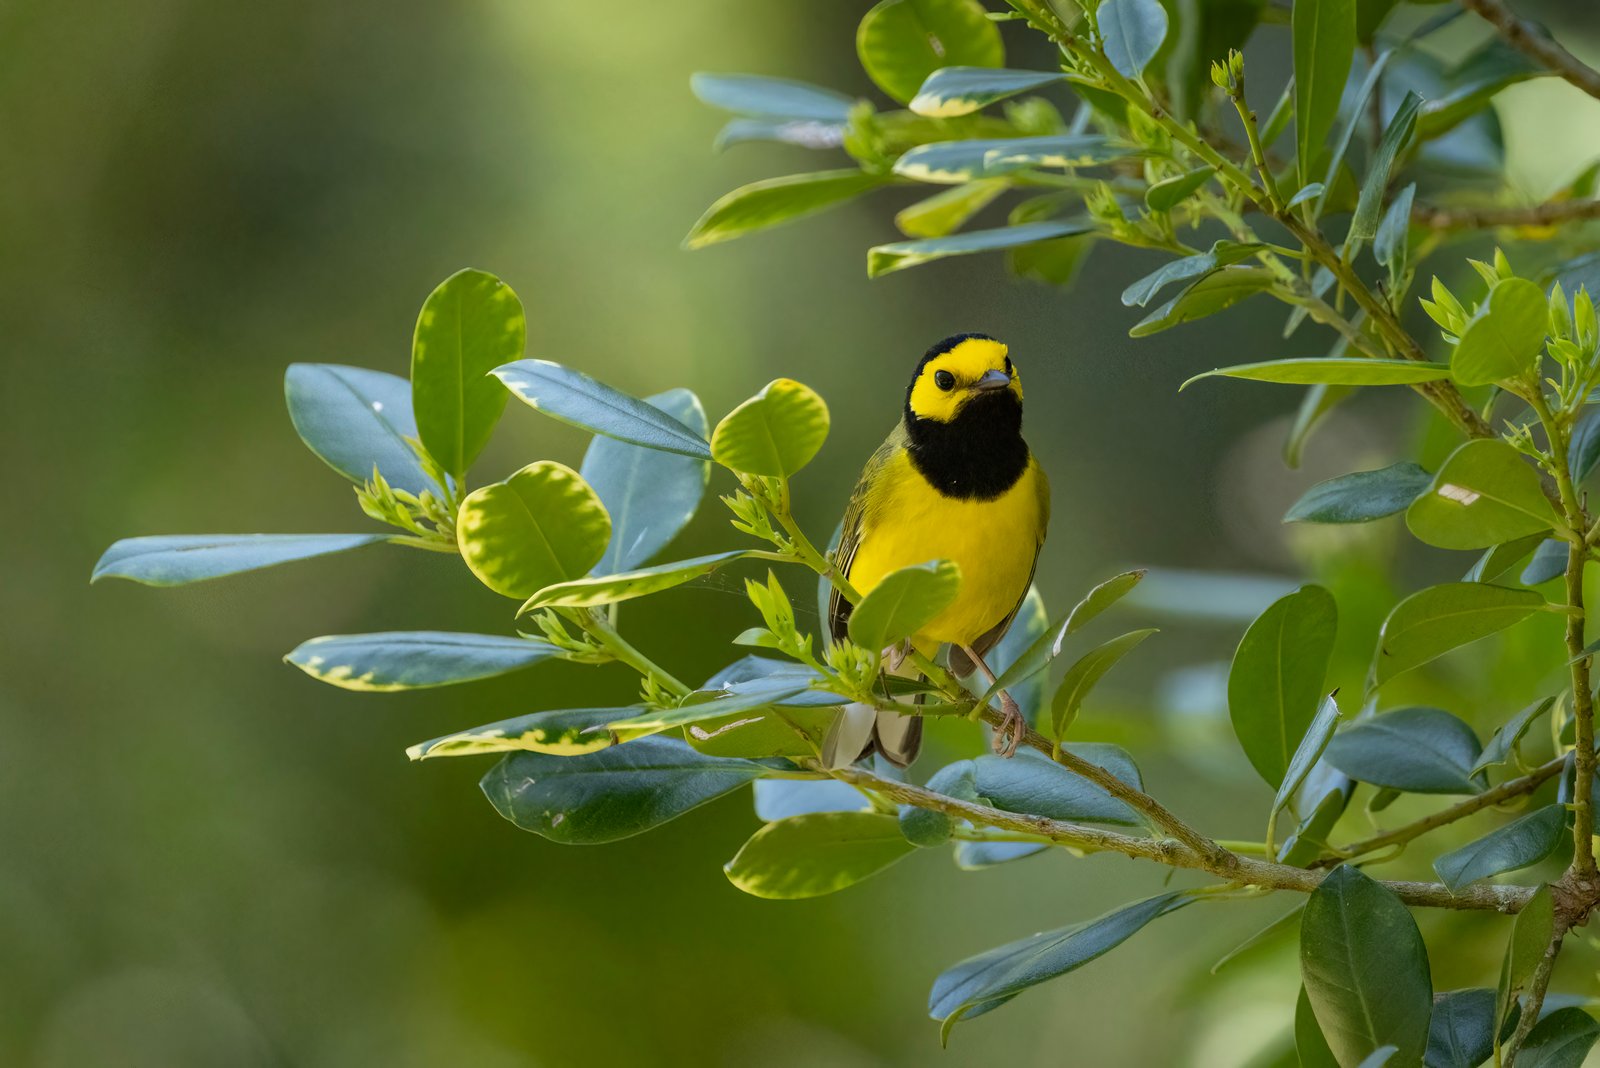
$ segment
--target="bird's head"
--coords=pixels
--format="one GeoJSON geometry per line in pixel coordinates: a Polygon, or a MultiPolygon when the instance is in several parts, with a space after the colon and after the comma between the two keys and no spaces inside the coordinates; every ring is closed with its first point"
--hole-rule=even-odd
{"type": "Polygon", "coordinates": [[[908,419],[948,424],[967,414],[1005,409],[1015,412],[1019,423],[1023,391],[1005,344],[983,334],[965,333],[952,336],[937,343],[921,358],[907,392],[906,411],[908,419]]]}

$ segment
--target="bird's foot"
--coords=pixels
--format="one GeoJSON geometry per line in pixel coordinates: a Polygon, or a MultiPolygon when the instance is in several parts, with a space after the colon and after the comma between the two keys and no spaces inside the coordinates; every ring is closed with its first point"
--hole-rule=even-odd
{"type": "Polygon", "coordinates": [[[1009,693],[1002,691],[1000,695],[1003,720],[995,732],[992,743],[995,753],[1006,758],[1014,756],[1027,730],[1027,722],[1019,707],[1009,693]]]}

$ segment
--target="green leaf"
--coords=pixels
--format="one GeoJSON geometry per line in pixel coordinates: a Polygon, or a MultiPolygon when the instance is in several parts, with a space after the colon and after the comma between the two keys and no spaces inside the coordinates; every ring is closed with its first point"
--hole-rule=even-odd
{"type": "Polygon", "coordinates": [[[785,677],[727,694],[713,693],[697,693],[675,708],[650,709],[612,722],[608,725],[621,742],[658,734],[669,729],[704,723],[782,703],[814,692],[836,704],[844,704],[846,699],[812,691],[807,678],[785,677]]]}
{"type": "MultiPolygon", "coordinates": [[[[722,715],[688,724],[683,729],[685,740],[700,752],[720,756],[753,757],[814,757],[838,714],[834,696],[808,689],[790,698],[779,697],[777,704],[748,708],[749,701],[742,701],[743,710],[725,711],[722,715]],[[830,703],[813,706],[817,700],[830,703]]],[[[731,693],[781,686],[785,676],[807,686],[819,678],[812,669],[791,661],[748,655],[716,673],[701,686],[702,691],[724,691],[731,693]]],[[[780,815],[762,815],[767,821],[798,813],[787,812],[780,815]]]]}
{"type": "Polygon", "coordinates": [[[1435,708],[1403,708],[1364,719],[1335,734],[1324,753],[1326,762],[1358,781],[1399,791],[1430,794],[1477,794],[1484,788],[1472,770],[1482,749],[1471,727],[1449,713],[1435,708]]]}
{"type": "Polygon", "coordinates": [[[290,416],[298,435],[311,451],[341,475],[358,484],[366,483],[375,467],[392,487],[414,494],[442,490],[424,472],[416,452],[406,439],[418,439],[418,428],[411,408],[411,384],[397,376],[362,368],[328,364],[295,363],[285,373],[285,396],[290,416]]]}
{"type": "Polygon", "coordinates": [[[1553,936],[1554,914],[1553,898],[1549,886],[1541,883],[1516,917],[1503,961],[1497,995],[1495,1020],[1504,1020],[1511,1009],[1514,996],[1525,987],[1542,959],[1553,936]]]}
{"type": "Polygon", "coordinates": [[[1347,807],[1355,788],[1354,782],[1324,761],[1315,764],[1300,792],[1296,808],[1306,812],[1295,829],[1278,848],[1277,861],[1295,867],[1307,865],[1327,850],[1329,836],[1347,807]]]}
{"type": "Polygon", "coordinates": [[[1539,543],[1527,565],[1519,576],[1519,581],[1525,586],[1536,586],[1563,575],[1567,567],[1569,551],[1569,545],[1564,539],[1546,538],[1539,543]]]}
{"type": "Polygon", "coordinates": [[[1426,663],[1454,649],[1514,625],[1543,607],[1545,599],[1536,592],[1481,583],[1464,582],[1441,584],[1416,592],[1397,604],[1383,624],[1373,673],[1377,686],[1400,674],[1426,663]]]}
{"type": "Polygon", "coordinates": [[[659,405],[631,397],[581,372],[550,361],[525,358],[495,369],[494,373],[511,393],[534,409],[566,424],[632,444],[709,461],[711,454],[704,435],[686,424],[659,405]]]}
{"type": "Polygon", "coordinates": [[[559,757],[570,757],[593,752],[615,744],[615,739],[605,728],[608,723],[628,713],[631,709],[585,709],[541,711],[450,734],[408,747],[407,756],[413,760],[522,751],[541,753],[559,757]]]}
{"type": "Polygon", "coordinates": [[[1477,1068],[1492,1055],[1495,1027],[1495,991],[1485,988],[1452,991],[1438,996],[1433,1005],[1424,1064],[1429,1068],[1477,1068]]]}
{"type": "Polygon", "coordinates": [[[1382,265],[1390,269],[1391,276],[1397,276],[1402,273],[1407,253],[1410,222],[1416,187],[1414,182],[1409,184],[1395,197],[1377,230],[1374,240],[1374,257],[1382,265]]]}
{"type": "Polygon", "coordinates": [[[970,139],[922,144],[907,151],[896,160],[892,170],[896,175],[920,182],[938,184],[958,184],[986,178],[998,178],[1029,167],[1065,167],[1088,166],[1111,161],[1129,155],[1129,149],[1112,145],[1105,137],[1095,134],[1074,134],[993,139],[970,139]]]}
{"type": "MultiPolygon", "coordinates": [[[[708,481],[710,466],[706,461],[637,446],[597,434],[586,451],[580,471],[612,518],[612,537],[595,570],[606,575],[638,567],[665,547],[687,524],[698,508],[708,481]]],[[[703,440],[708,430],[706,416],[696,395],[685,389],[674,389],[646,399],[647,403],[682,423],[703,440]]]]}
{"type": "Polygon", "coordinates": [[[1332,386],[1324,383],[1310,385],[1303,396],[1290,431],[1285,440],[1283,455],[1285,466],[1299,468],[1304,448],[1316,428],[1330,411],[1353,393],[1357,387],[1345,385],[1332,386]]]}
{"type": "Polygon", "coordinates": [[[1383,72],[1394,53],[1386,50],[1369,64],[1361,83],[1347,105],[1342,106],[1345,118],[1333,140],[1318,201],[1312,213],[1314,218],[1321,217],[1331,191],[1340,187],[1345,158],[1356,128],[1364,121],[1369,113],[1368,101],[1377,89],[1383,72]]]}
{"type": "MultiPolygon", "coordinates": [[[[1148,569],[1141,568],[1119,574],[1095,586],[1072,609],[1063,628],[1062,636],[1076,632],[1118,601],[1134,588],[1148,574],[1148,569]]],[[[1053,654],[1059,654],[1061,636],[1057,636],[1053,654]]]]}
{"type": "Polygon", "coordinates": [[[181,585],[341,552],[390,540],[387,534],[333,534],[287,535],[248,534],[244,535],[166,535],[138,537],[118,540],[103,553],[92,571],[91,583],[107,577],[121,578],[156,587],[181,585]]]}
{"type": "Polygon", "coordinates": [[[940,560],[898,569],[888,574],[866,594],[850,614],[848,628],[850,639],[867,650],[881,650],[916,634],[953,603],[960,586],[960,571],[954,563],[940,560]]]}
{"type": "Polygon", "coordinates": [[[1390,119],[1378,148],[1370,161],[1346,239],[1347,248],[1356,248],[1356,243],[1370,239],[1376,234],[1391,173],[1398,155],[1414,132],[1417,112],[1421,104],[1421,97],[1414,92],[1407,92],[1396,112],[1390,119]]]}
{"type": "Polygon", "coordinates": [[[1175,177],[1169,178],[1150,186],[1145,193],[1146,206],[1153,212],[1168,212],[1203,187],[1215,172],[1215,167],[1205,166],[1175,177]]]}
{"type": "Polygon", "coordinates": [[[808,216],[856,197],[884,183],[884,178],[852,169],[841,169],[764,179],[738,188],[715,201],[694,225],[682,244],[686,249],[694,250],[808,216]]]}
{"type": "Polygon", "coordinates": [[[1451,374],[1447,365],[1407,360],[1354,357],[1320,357],[1268,361],[1216,369],[1190,378],[1180,386],[1181,390],[1202,379],[1218,376],[1287,384],[1321,384],[1351,386],[1371,386],[1409,384],[1445,379],[1451,374]]]}
{"type": "Polygon", "coordinates": [[[1235,653],[1228,678],[1228,703],[1233,727],[1250,762],[1268,785],[1277,788],[1282,782],[1298,744],[1315,718],[1325,690],[1323,686],[1337,631],[1337,609],[1332,595],[1320,586],[1308,585],[1274,602],[1248,628],[1235,653]]]}
{"type": "Polygon", "coordinates": [[[1045,639],[1051,630],[1042,599],[1036,589],[1031,586],[1021,606],[1001,639],[984,657],[988,665],[996,674],[996,683],[987,688],[997,693],[1001,688],[1010,694],[1030,723],[1036,724],[1042,711],[1044,700],[1044,680],[1039,672],[1044,663],[1048,663],[1048,643],[1045,639]],[[1044,659],[1038,668],[1033,666],[1039,659],[1037,648],[1043,640],[1046,646],[1044,659]]]}
{"type": "Polygon", "coordinates": [[[1179,294],[1149,314],[1128,331],[1130,337],[1148,336],[1185,323],[1212,315],[1270,287],[1275,281],[1271,271],[1264,267],[1233,266],[1217,268],[1190,284],[1179,294]]]}
{"type": "Polygon", "coordinates": [[[1426,948],[1411,914],[1392,892],[1349,865],[1341,865],[1330,872],[1311,895],[1301,922],[1301,971],[1307,995],[1323,1036],[1341,1064],[1359,1064],[1372,1050],[1391,1044],[1397,1047],[1398,1064],[1420,1065],[1427,1044],[1432,1002],[1432,992],[1426,948]]]}
{"type": "Polygon", "coordinates": [[[284,659],[318,680],[349,690],[384,692],[434,687],[493,677],[517,671],[558,655],[560,650],[545,641],[492,635],[429,631],[325,636],[311,639],[288,653],[284,659]]]}
{"type": "Polygon", "coordinates": [[[1112,911],[1094,920],[1030,936],[967,959],[946,970],[934,981],[929,1000],[930,1017],[945,1022],[944,1034],[960,1019],[973,1017],[999,1006],[1028,988],[1074,970],[1112,950],[1151,921],[1190,903],[1192,899],[1182,891],[1159,895],[1112,911]]]}
{"type": "Polygon", "coordinates": [[[1286,806],[1320,759],[1340,722],[1340,711],[1333,695],[1325,698],[1297,746],[1289,762],[1273,803],[1272,813],[1276,814],[1286,806]]]}
{"type": "Polygon", "coordinates": [[[1103,0],[1095,11],[1105,54],[1115,68],[1127,78],[1138,79],[1160,49],[1167,35],[1168,19],[1166,11],[1157,0],[1103,0]]]}
{"type": "Polygon", "coordinates": [[[1007,183],[1000,179],[982,179],[943,190],[898,212],[895,217],[896,227],[910,238],[934,238],[946,236],[958,229],[1007,189],[1007,183]]]}
{"type": "Polygon", "coordinates": [[[1503,763],[1508,759],[1533,721],[1553,708],[1556,699],[1552,696],[1529,705],[1496,731],[1484,748],[1471,770],[1474,775],[1489,767],[1503,763]]]}
{"type": "MultiPolygon", "coordinates": [[[[997,807],[1007,811],[1068,821],[1137,825],[1142,821],[1134,811],[1099,787],[1035,751],[1021,751],[1012,758],[985,755],[970,761],[972,779],[979,795],[997,807]]],[[[1111,744],[1065,744],[1062,749],[1101,767],[1134,789],[1143,789],[1138,769],[1125,751],[1111,744]]]]}
{"type": "Polygon", "coordinates": [[[1009,167],[1020,165],[1061,168],[1097,165],[1128,157],[1134,153],[1127,147],[1113,144],[1099,134],[1066,134],[1015,138],[990,142],[985,154],[986,165],[1009,167]]]}
{"type": "Polygon", "coordinates": [[[525,346],[526,326],[522,304],[511,288],[489,273],[468,269],[455,273],[428,296],[417,320],[413,342],[411,370],[413,408],[422,444],[441,467],[459,479],[486,445],[507,401],[504,391],[488,377],[492,370],[520,357],[525,346]]]}
{"type": "Polygon", "coordinates": [[[1085,698],[1102,677],[1125,655],[1150,635],[1156,633],[1156,629],[1144,629],[1127,633],[1102,644],[1084,655],[1068,669],[1052,699],[1051,711],[1054,736],[1060,740],[1075,720],[1085,698]]]}
{"type": "Polygon", "coordinates": [[[1552,804],[1536,810],[1470,843],[1437,858],[1432,865],[1443,883],[1455,892],[1475,881],[1530,866],[1551,855],[1565,837],[1565,810],[1562,805],[1552,804]]]}
{"type": "Polygon", "coordinates": [[[1266,247],[1260,244],[1245,244],[1219,240],[1207,251],[1171,261],[1128,286],[1121,295],[1121,302],[1126,306],[1145,306],[1162,289],[1172,283],[1204,275],[1217,268],[1239,262],[1250,257],[1266,247]]]}
{"type": "Polygon", "coordinates": [[[1570,470],[1575,483],[1585,480],[1600,461],[1600,409],[1589,408],[1578,420],[1571,432],[1568,456],[1570,470]]]}
{"type": "Polygon", "coordinates": [[[1318,1024],[1307,993],[1302,985],[1297,1001],[1294,1019],[1295,1044],[1299,1068],[1340,1068],[1318,1024]]]}
{"type": "Polygon", "coordinates": [[[909,105],[912,112],[929,117],[946,118],[970,114],[1000,100],[1063,80],[1066,76],[1060,72],[999,69],[983,66],[949,66],[933,71],[922,84],[909,105]]]}
{"type": "Polygon", "coordinates": [[[752,761],[702,755],[677,739],[647,738],[581,755],[562,757],[539,753],[516,753],[502,760],[482,779],[482,790],[499,813],[519,827],[564,844],[605,843],[642,833],[765,775],[769,769],[752,761]]]}
{"type": "Polygon", "coordinates": [[[727,551],[676,562],[662,564],[613,575],[588,576],[547,586],[530,597],[519,610],[519,615],[540,609],[553,607],[586,608],[611,604],[649,595],[669,589],[706,575],[733,561],[748,557],[748,551],[727,551]]]}
{"type": "Polygon", "coordinates": [[[1535,77],[1546,76],[1552,72],[1500,37],[1491,35],[1484,45],[1462,59],[1448,75],[1445,91],[1428,94],[1430,98],[1419,119],[1419,128],[1424,138],[1437,138],[1489,106],[1494,96],[1509,86],[1535,77]]]}
{"type": "Polygon", "coordinates": [[[1357,38],[1361,43],[1366,44],[1372,41],[1385,18],[1398,4],[1400,0],[1356,0],[1357,14],[1357,38]]]}
{"type": "Polygon", "coordinates": [[[1414,463],[1401,462],[1379,470],[1354,473],[1319,482],[1310,488],[1286,513],[1284,522],[1347,523],[1366,522],[1402,512],[1432,481],[1432,475],[1414,463]]]}
{"type": "Polygon", "coordinates": [[[1091,221],[1078,219],[1027,223],[992,229],[970,231],[946,237],[891,243],[870,248],[868,254],[868,276],[874,277],[952,256],[1005,249],[1047,240],[1093,232],[1094,227],[1091,221]]]}
{"type": "Polygon", "coordinates": [[[1516,1060],[1520,1068],[1581,1068],[1589,1051],[1600,1037],[1600,1025],[1587,1013],[1574,1005],[1554,1010],[1537,1024],[1529,1034],[1516,1060]]]}
{"type": "Polygon", "coordinates": [[[1311,168],[1324,146],[1337,115],[1356,44],[1356,13],[1354,0],[1294,0],[1292,19],[1297,157],[1302,185],[1312,180],[1311,168]]]}
{"type": "Polygon", "coordinates": [[[1512,277],[1497,282],[1484,303],[1470,321],[1451,357],[1452,376],[1463,386],[1483,385],[1519,377],[1536,367],[1546,338],[1547,312],[1546,298],[1537,285],[1525,279],[1512,277]]]}
{"type": "Polygon", "coordinates": [[[725,123],[713,139],[713,151],[720,152],[736,144],[759,141],[782,143],[810,149],[829,149],[841,147],[846,137],[846,126],[842,123],[831,124],[810,120],[777,120],[758,118],[734,118],[725,123]]]}
{"type": "Polygon", "coordinates": [[[869,799],[852,785],[833,779],[805,780],[781,779],[759,779],[753,785],[754,806],[757,817],[765,822],[773,822],[801,815],[830,812],[855,812],[868,810],[871,806],[869,799]]]}
{"type": "Polygon", "coordinates": [[[754,896],[773,899],[811,898],[842,890],[887,868],[918,848],[903,836],[896,816],[878,812],[833,812],[800,815],[767,824],[746,842],[723,869],[728,878],[739,889],[754,896]]]}
{"type": "MultiPolygon", "coordinates": [[[[936,846],[951,839],[956,823],[955,818],[943,812],[903,804],[899,806],[898,819],[901,832],[907,840],[921,847],[936,846]]],[[[974,777],[974,766],[972,760],[962,760],[940,769],[927,779],[926,789],[938,794],[969,802],[980,800],[974,777]]]]}
{"type": "Polygon", "coordinates": [[[1458,447],[1440,468],[1429,491],[1413,502],[1406,512],[1406,524],[1415,536],[1429,545],[1451,549],[1479,549],[1549,530],[1560,522],[1542,491],[1538,475],[1516,450],[1499,439],[1475,439],[1458,447]]]}
{"type": "MultiPolygon", "coordinates": [[[[1486,582],[1494,580],[1507,572],[1516,564],[1546,542],[1545,532],[1541,531],[1489,548],[1464,577],[1464,581],[1486,582]]],[[[1565,541],[1555,543],[1563,547],[1563,567],[1565,541]]]]}
{"type": "Polygon", "coordinates": [[[787,478],[803,468],[818,453],[828,434],[830,422],[827,405],[812,389],[792,379],[782,378],[770,382],[760,393],[738,406],[718,423],[711,440],[711,457],[724,466],[738,473],[787,478]]]}
{"type": "Polygon", "coordinates": [[[457,518],[457,538],[462,555],[469,568],[487,587],[502,595],[524,600],[548,586],[582,577],[602,558],[611,532],[611,521],[598,497],[576,472],[554,461],[537,461],[504,480],[478,489],[463,499],[457,518]]]}
{"type": "Polygon", "coordinates": [[[695,73],[690,78],[691,91],[703,103],[735,113],[769,118],[834,123],[848,122],[856,100],[839,92],[800,81],[755,75],[695,73]]]}
{"type": "Polygon", "coordinates": [[[964,871],[976,871],[1046,852],[1050,848],[1049,843],[959,840],[955,843],[954,858],[957,867],[964,871]]]}
{"type": "Polygon", "coordinates": [[[856,42],[858,57],[865,72],[878,87],[899,103],[910,102],[933,72],[946,66],[1001,67],[1005,61],[1004,47],[997,27],[987,17],[983,6],[974,0],[883,0],[868,11],[858,27],[856,42]]]}

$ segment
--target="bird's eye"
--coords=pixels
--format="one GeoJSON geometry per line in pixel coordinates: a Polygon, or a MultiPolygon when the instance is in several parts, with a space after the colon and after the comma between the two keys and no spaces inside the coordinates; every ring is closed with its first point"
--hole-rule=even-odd
{"type": "Polygon", "coordinates": [[[1011,359],[1007,356],[1004,363],[1004,369],[1007,375],[1013,374],[1013,365],[1011,359]]]}
{"type": "Polygon", "coordinates": [[[941,390],[948,391],[954,388],[955,382],[955,377],[951,372],[944,370],[940,370],[935,373],[934,379],[936,384],[941,390]]]}

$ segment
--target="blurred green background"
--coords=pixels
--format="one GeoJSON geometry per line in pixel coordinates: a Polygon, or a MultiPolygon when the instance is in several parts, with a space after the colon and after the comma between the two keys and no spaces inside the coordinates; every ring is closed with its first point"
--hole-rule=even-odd
{"type": "MultiPolygon", "coordinates": [[[[812,902],[764,902],[736,892],[718,869],[757,824],[743,792],[641,838],[605,848],[560,848],[503,823],[476,791],[486,760],[407,764],[406,744],[525,711],[630,699],[628,675],[558,664],[490,683],[400,697],[352,694],[318,685],[278,659],[312,634],[414,628],[507,631],[512,612],[452,558],[382,549],[170,592],[86,580],[95,556],[115,538],[142,533],[369,530],[349,488],[298,443],[282,407],[282,371],[292,361],[346,362],[404,374],[415,311],[435,283],[466,264],[500,274],[528,306],[530,354],[569,362],[635,394],[688,384],[714,418],[779,374],[803,379],[831,401],[835,433],[796,488],[815,537],[827,537],[861,462],[896,419],[907,372],[929,342],[975,329],[1007,339],[1028,386],[1028,435],[1055,483],[1055,518],[1039,581],[1052,609],[1123,566],[1222,569],[1297,579],[1319,549],[1287,540],[1277,517],[1310,481],[1387,458],[1408,432],[1403,397],[1355,406],[1330,423],[1297,473],[1276,458],[1293,394],[1250,384],[1174,390],[1187,375],[1223,363],[1286,354],[1280,315],[1257,306],[1135,344],[1116,294],[1154,259],[1103,247],[1070,295],[1010,282],[996,260],[969,257],[867,283],[864,248],[892,238],[893,191],[802,225],[690,255],[678,243],[706,203],[744,180],[830,165],[784,145],[708,149],[720,119],[687,91],[693,69],[784,74],[871,96],[851,46],[864,3],[758,4],[716,0],[617,6],[515,2],[202,4],[191,0],[85,3],[0,4],[0,119],[10,151],[0,173],[0,420],[8,495],[0,650],[0,1063],[48,1066],[693,1064],[1220,1065],[1278,1039],[1294,999],[1292,947],[1280,947],[1281,967],[1200,982],[1212,961],[1289,902],[1195,908],[1154,926],[1108,959],[958,1030],[943,1054],[924,1002],[935,972],[963,956],[1036,930],[1082,919],[1162,885],[1162,870],[1119,858],[1046,857],[974,874],[927,850],[866,885],[812,902]]],[[[1268,795],[1232,745],[1216,685],[1243,622],[1207,627],[1174,623],[1107,687],[1084,732],[1131,745],[1155,793],[1217,835],[1253,837],[1268,795]]],[[[1600,105],[1553,80],[1515,87],[1500,99],[1515,180],[1535,197],[1569,179],[1600,145],[1600,105]]],[[[703,677],[737,654],[720,643],[754,618],[731,576],[644,602],[625,615],[638,643],[688,677],[703,677]]],[[[513,404],[476,476],[489,481],[541,456],[577,464],[584,437],[513,404]]],[[[1590,0],[1530,7],[1591,61],[1598,58],[1590,0]]],[[[726,548],[732,536],[710,498],[679,555],[726,548]]],[[[1441,986],[1493,982],[1494,948],[1452,965],[1441,986]]],[[[1430,940],[1469,938],[1495,919],[1431,919],[1430,940]]],[[[934,749],[977,745],[975,727],[940,724],[934,749]]],[[[1015,66],[1049,61],[1008,27],[1015,66]]],[[[1265,27],[1255,45],[1283,54],[1283,30],[1265,27]]]]}

